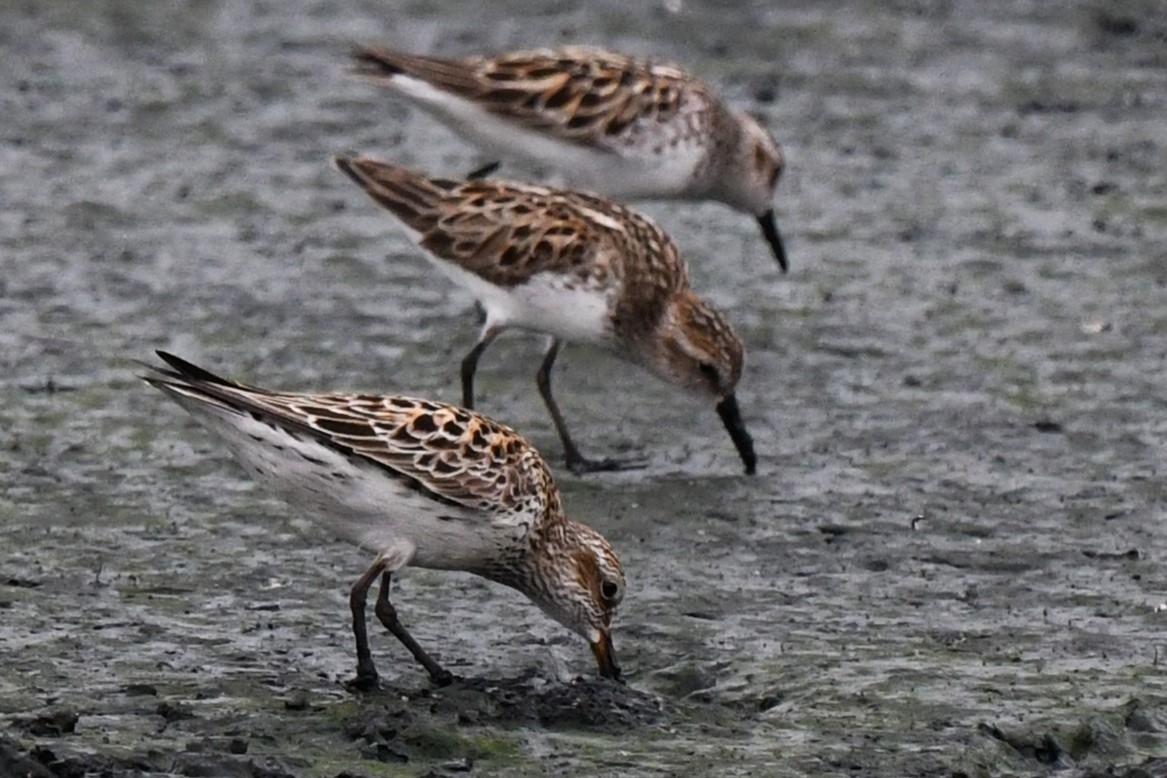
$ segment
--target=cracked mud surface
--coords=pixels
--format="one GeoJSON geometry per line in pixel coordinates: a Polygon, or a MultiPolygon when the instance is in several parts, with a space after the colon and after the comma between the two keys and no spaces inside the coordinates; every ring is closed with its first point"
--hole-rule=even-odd
{"type": "MultiPolygon", "coordinates": [[[[69,3],[15,1],[0,8],[5,91],[0,151],[0,775],[223,775],[227,776],[536,775],[1167,775],[1165,447],[1167,425],[1167,26],[1157,2],[865,2],[643,5],[495,3],[489,20],[469,4],[338,2],[69,3]],[[342,74],[353,40],[457,55],[571,40],[675,58],[768,120],[789,158],[775,203],[794,269],[781,277],[751,221],[715,205],[642,204],[679,241],[699,290],[728,312],[749,349],[739,400],[760,454],[759,476],[746,479],[714,413],[604,353],[569,347],[556,370],[559,399],[586,454],[647,457],[646,470],[580,479],[556,468],[568,513],[603,530],[623,557],[630,584],[614,637],[629,685],[599,683],[585,646],[515,595],[466,576],[416,571],[401,582],[397,607],[417,638],[464,680],[433,690],[390,635],[371,636],[384,688],[354,697],[346,590],[369,560],[261,492],[183,412],[134,378],[157,347],[259,385],[301,389],[356,388],[458,399],[457,362],[474,341],[470,301],[434,273],[381,213],[326,163],[331,154],[355,149],[453,176],[485,160],[427,117],[342,74]]],[[[521,334],[500,339],[481,361],[481,410],[523,430],[557,467],[560,449],[533,384],[541,344],[521,334]]]]}

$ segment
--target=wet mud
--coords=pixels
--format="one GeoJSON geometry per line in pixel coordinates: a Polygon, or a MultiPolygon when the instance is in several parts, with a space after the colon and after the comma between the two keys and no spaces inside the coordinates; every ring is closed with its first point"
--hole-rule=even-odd
{"type": "Polygon", "coordinates": [[[285,3],[14,0],[0,5],[0,368],[0,776],[267,776],[580,775],[1167,776],[1167,587],[1164,461],[1167,415],[1167,18],[1155,1],[1000,2],[652,3],[459,4],[300,0],[285,3]],[[481,409],[525,432],[554,464],[569,514],[602,530],[622,555],[630,586],[613,635],[628,685],[600,682],[586,646],[513,594],[467,576],[416,571],[402,579],[395,603],[414,636],[461,680],[437,690],[390,635],[371,636],[383,687],[356,695],[346,592],[369,559],[257,489],[198,426],[135,377],[157,347],[257,384],[298,389],[356,388],[458,399],[457,363],[474,341],[472,304],[427,267],[387,218],[326,163],[332,153],[357,150],[454,176],[488,161],[423,115],[344,75],[348,47],[357,40],[456,54],[571,40],[681,60],[773,126],[789,160],[775,203],[793,269],[782,277],[751,221],[716,205],[642,204],[680,243],[698,289],[726,311],[748,346],[748,365],[737,395],[760,456],[757,477],[746,477],[714,413],[604,353],[569,347],[556,369],[559,399],[585,454],[646,458],[643,470],[577,479],[558,466],[559,446],[533,385],[542,344],[521,334],[498,339],[479,366],[481,409]]]}

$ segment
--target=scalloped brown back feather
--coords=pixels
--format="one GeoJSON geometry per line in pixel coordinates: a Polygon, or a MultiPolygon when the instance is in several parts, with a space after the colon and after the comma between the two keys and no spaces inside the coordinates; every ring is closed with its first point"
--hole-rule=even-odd
{"type": "Polygon", "coordinates": [[[541,455],[523,436],[506,426],[471,411],[443,403],[402,396],[382,396],[348,393],[308,394],[276,392],[237,383],[195,368],[199,373],[187,372],[184,361],[159,352],[175,371],[158,370],[165,378],[146,378],[153,384],[172,391],[193,391],[295,433],[310,435],[333,449],[375,465],[413,482],[413,486],[436,500],[504,516],[523,510],[545,517],[543,524],[566,521],[551,473],[541,455]]]}
{"type": "Polygon", "coordinates": [[[481,415],[447,404],[411,398],[337,394],[313,395],[277,394],[263,398],[266,405],[306,424],[331,444],[346,447],[355,454],[422,482],[426,489],[443,498],[470,508],[488,511],[504,508],[512,511],[542,500],[548,489],[553,497],[541,513],[556,520],[564,520],[550,473],[540,454],[518,433],[481,415]]]}
{"type": "Polygon", "coordinates": [[[688,101],[725,110],[706,86],[676,66],[587,46],[571,46],[558,49],[542,49],[450,60],[374,47],[359,48],[354,54],[357,65],[353,72],[374,81],[402,74],[423,80],[438,88],[475,101],[484,108],[526,126],[584,145],[608,149],[629,143],[649,126],[675,121],[688,101]]]}
{"type": "Polygon", "coordinates": [[[500,287],[509,288],[526,283],[541,272],[576,278],[580,283],[613,291],[613,330],[628,340],[651,334],[672,298],[689,288],[687,268],[671,238],[655,224],[630,209],[600,197],[578,192],[489,180],[453,181],[429,178],[414,171],[365,157],[336,157],[336,166],[361,186],[370,197],[419,234],[420,245],[440,259],[451,262],[500,287]]]}

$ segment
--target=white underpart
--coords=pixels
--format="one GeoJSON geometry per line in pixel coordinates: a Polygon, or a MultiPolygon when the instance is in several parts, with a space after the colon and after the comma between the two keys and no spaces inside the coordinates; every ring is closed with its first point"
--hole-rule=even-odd
{"type": "MultiPolygon", "coordinates": [[[[486,313],[486,327],[514,327],[546,333],[571,342],[610,345],[612,333],[609,311],[609,297],[613,290],[585,287],[572,288],[567,282],[580,283],[574,279],[550,272],[536,274],[526,283],[508,288],[500,287],[450,261],[444,260],[426,251],[427,259],[449,279],[466,290],[480,302],[486,313]]],[[[420,246],[421,234],[402,223],[397,222],[414,243],[420,246]]]]}
{"type": "Polygon", "coordinates": [[[468,569],[496,556],[499,549],[514,545],[530,529],[527,522],[494,520],[492,515],[434,501],[372,464],[362,464],[318,442],[306,433],[293,434],[247,415],[196,396],[176,397],[198,420],[223,439],[250,475],[262,486],[329,529],[340,538],[392,560],[391,571],[407,564],[433,569],[468,569]],[[302,454],[324,463],[319,465],[304,458],[302,454]]]}
{"type": "Polygon", "coordinates": [[[706,153],[705,146],[692,142],[669,146],[665,137],[661,138],[662,150],[658,153],[650,138],[640,144],[606,151],[557,139],[551,135],[530,130],[488,111],[471,101],[441,90],[422,80],[403,75],[396,75],[384,82],[407,96],[488,153],[524,158],[538,164],[553,167],[562,174],[570,187],[597,192],[616,199],[688,197],[694,172],[706,153]]]}
{"type": "Polygon", "coordinates": [[[486,327],[514,327],[546,333],[570,342],[606,345],[611,335],[607,299],[601,290],[569,288],[565,278],[552,273],[539,273],[525,283],[508,289],[490,283],[480,277],[449,262],[433,260],[449,278],[472,293],[486,310],[486,327]]]}

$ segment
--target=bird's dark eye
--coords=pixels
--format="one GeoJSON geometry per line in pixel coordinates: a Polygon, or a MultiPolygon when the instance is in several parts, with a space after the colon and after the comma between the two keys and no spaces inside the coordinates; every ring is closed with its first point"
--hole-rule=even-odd
{"type": "Polygon", "coordinates": [[[618,584],[612,581],[604,581],[601,585],[601,593],[605,600],[614,600],[619,593],[619,588],[618,584]]]}
{"type": "Polygon", "coordinates": [[[755,163],[758,170],[766,170],[770,163],[769,156],[761,145],[756,145],[754,149],[755,163]]]}
{"type": "Polygon", "coordinates": [[[701,362],[698,367],[703,376],[716,386],[719,381],[718,373],[716,368],[713,364],[706,362],[701,362]]]}

